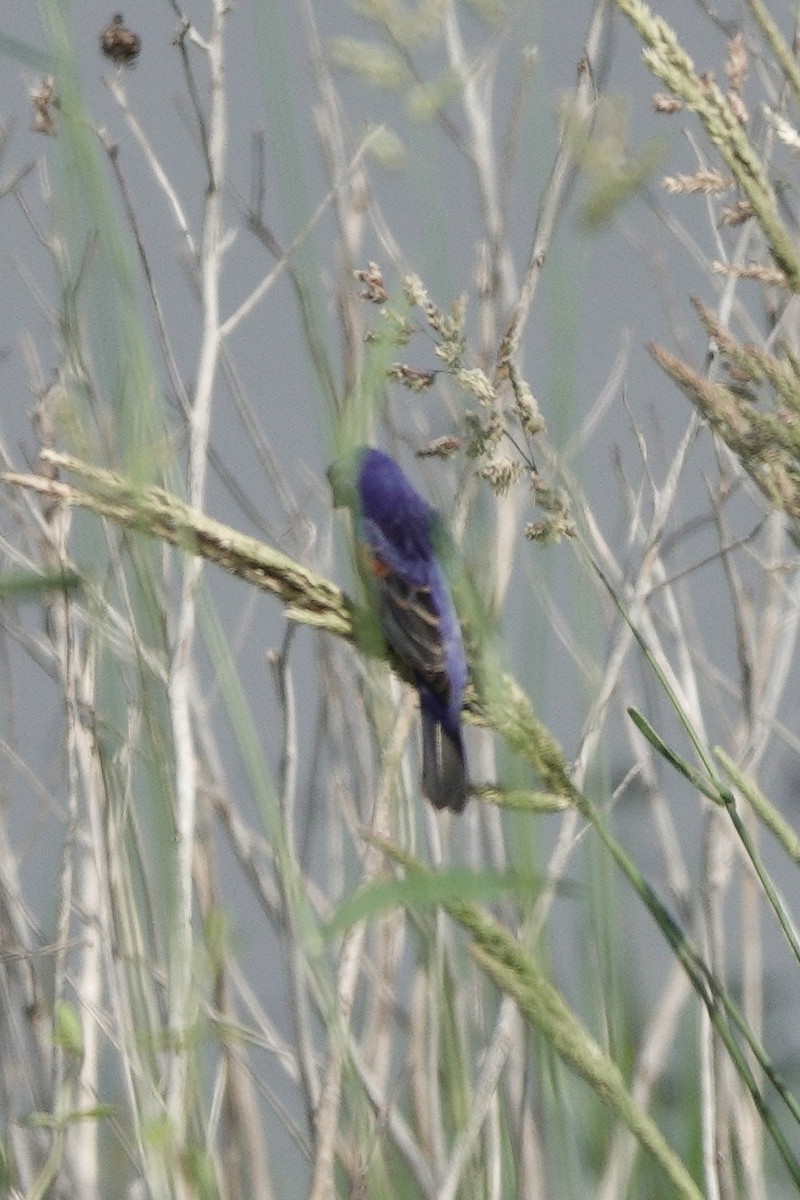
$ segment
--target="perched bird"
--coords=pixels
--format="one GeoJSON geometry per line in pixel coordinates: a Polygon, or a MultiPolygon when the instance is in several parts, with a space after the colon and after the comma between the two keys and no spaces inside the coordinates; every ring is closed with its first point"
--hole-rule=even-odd
{"type": "Polygon", "coordinates": [[[422,723],[422,790],[436,808],[462,812],[467,800],[467,777],[461,718],[462,701],[467,678],[467,665],[461,629],[442,562],[450,547],[439,513],[417,493],[397,463],[388,455],[371,447],[361,447],[345,460],[335,463],[329,472],[335,503],[352,509],[361,564],[375,598],[383,639],[405,666],[419,691],[422,723]]]}

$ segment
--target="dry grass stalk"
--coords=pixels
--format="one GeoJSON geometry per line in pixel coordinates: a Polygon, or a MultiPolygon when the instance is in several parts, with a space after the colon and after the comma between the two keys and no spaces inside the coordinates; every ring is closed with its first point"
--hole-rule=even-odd
{"type": "Polygon", "coordinates": [[[776,285],[788,290],[790,286],[789,281],[785,273],[774,267],[758,264],[739,264],[722,262],[716,259],[712,264],[712,268],[716,273],[726,275],[733,278],[756,280],[763,283],[776,285]]]}
{"type": "Polygon", "coordinates": [[[735,186],[735,182],[733,178],[714,170],[702,170],[691,175],[685,174],[664,177],[662,184],[670,194],[709,194],[728,190],[735,186]]]}
{"type": "Polygon", "coordinates": [[[749,59],[742,32],[740,30],[728,44],[729,55],[725,65],[725,72],[730,90],[737,93],[741,91],[749,70],[749,59]]]}

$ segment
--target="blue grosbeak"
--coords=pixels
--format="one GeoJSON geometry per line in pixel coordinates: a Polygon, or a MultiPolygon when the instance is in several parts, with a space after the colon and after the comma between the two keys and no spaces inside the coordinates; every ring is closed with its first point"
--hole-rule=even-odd
{"type": "Polygon", "coordinates": [[[467,799],[466,767],[461,718],[462,701],[467,678],[467,664],[460,625],[440,557],[449,547],[440,514],[418,494],[394,459],[374,448],[362,447],[345,461],[334,464],[329,473],[335,502],[353,510],[360,559],[376,602],[382,637],[408,671],[419,691],[422,723],[422,790],[436,808],[462,812],[467,799]]]}

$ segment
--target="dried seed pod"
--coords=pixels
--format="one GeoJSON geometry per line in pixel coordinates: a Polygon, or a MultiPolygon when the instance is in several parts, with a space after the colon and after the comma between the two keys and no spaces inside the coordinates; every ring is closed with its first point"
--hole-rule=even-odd
{"type": "Polygon", "coordinates": [[[57,105],[54,88],[55,84],[53,75],[44,75],[39,87],[31,89],[30,95],[34,116],[31,127],[34,132],[38,132],[48,135],[55,135],[56,131],[52,113],[52,108],[57,105]]]}
{"type": "Polygon", "coordinates": [[[100,45],[102,53],[119,65],[130,65],[139,55],[141,48],[141,40],[139,35],[127,28],[124,24],[122,14],[116,13],[100,35],[100,45]]]}

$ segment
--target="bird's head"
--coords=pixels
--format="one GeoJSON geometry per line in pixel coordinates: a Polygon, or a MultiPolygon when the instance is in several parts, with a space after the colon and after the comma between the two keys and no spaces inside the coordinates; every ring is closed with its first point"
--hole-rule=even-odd
{"type": "Polygon", "coordinates": [[[335,507],[346,507],[356,512],[361,506],[359,491],[359,482],[364,455],[368,452],[366,447],[358,447],[332,462],[327,472],[335,507]]]}

